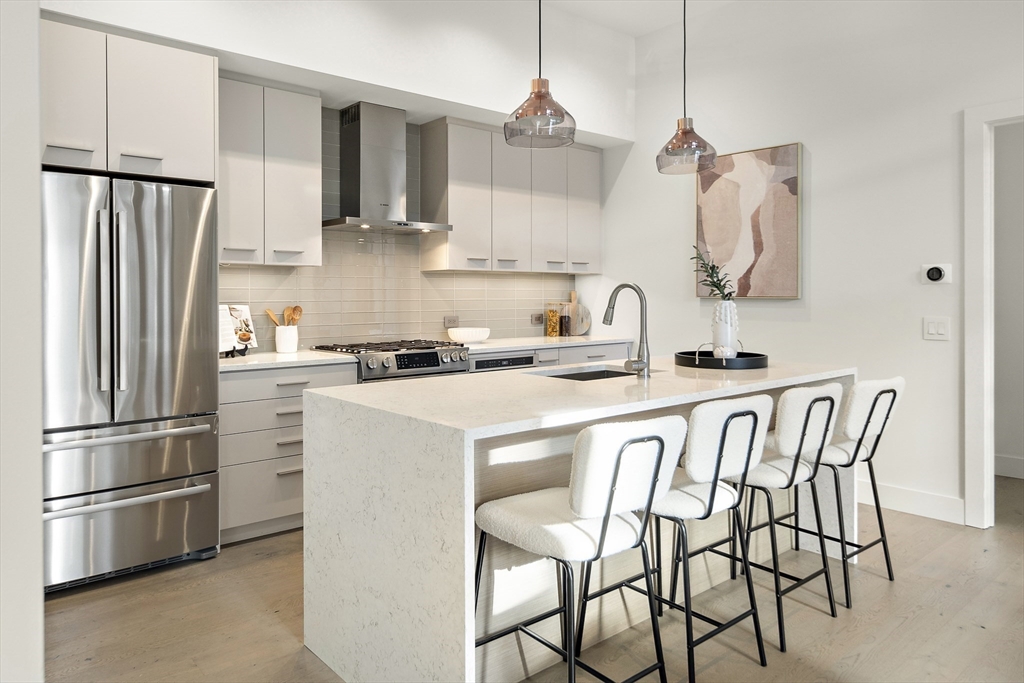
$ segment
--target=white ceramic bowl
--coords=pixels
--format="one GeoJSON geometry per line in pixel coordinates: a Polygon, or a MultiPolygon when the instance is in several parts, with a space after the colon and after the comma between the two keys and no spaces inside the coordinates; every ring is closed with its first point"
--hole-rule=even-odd
{"type": "Polygon", "coordinates": [[[482,341],[487,339],[490,334],[490,328],[470,327],[459,327],[457,328],[450,328],[446,331],[451,340],[460,343],[469,343],[482,341]]]}

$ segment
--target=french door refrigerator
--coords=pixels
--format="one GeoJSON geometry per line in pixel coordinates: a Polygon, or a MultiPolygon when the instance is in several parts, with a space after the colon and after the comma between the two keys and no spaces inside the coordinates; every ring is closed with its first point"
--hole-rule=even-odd
{"type": "Polygon", "coordinates": [[[206,188],[44,171],[42,178],[44,365],[44,499],[45,585],[51,590],[190,557],[208,557],[216,554],[219,541],[218,467],[218,382],[216,224],[215,190],[206,188]]]}

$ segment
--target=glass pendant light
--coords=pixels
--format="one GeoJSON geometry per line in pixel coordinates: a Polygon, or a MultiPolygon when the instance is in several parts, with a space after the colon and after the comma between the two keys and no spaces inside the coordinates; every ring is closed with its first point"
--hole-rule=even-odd
{"type": "Polygon", "coordinates": [[[538,78],[532,79],[530,96],[507,118],[504,124],[504,133],[507,144],[517,147],[536,148],[548,148],[565,146],[573,144],[576,127],[575,120],[550,94],[548,80],[541,77],[541,0],[538,0],[538,78]]]}
{"type": "Polygon", "coordinates": [[[717,154],[713,147],[693,130],[693,120],[686,116],[686,0],[683,0],[683,111],[684,117],[677,120],[677,131],[661,150],[657,157],[658,171],[663,174],[687,174],[714,168],[717,154]]]}

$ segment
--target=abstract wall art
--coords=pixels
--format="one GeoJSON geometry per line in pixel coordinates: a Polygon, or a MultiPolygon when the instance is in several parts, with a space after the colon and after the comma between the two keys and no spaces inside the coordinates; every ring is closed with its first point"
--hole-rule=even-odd
{"type": "MultiPolygon", "coordinates": [[[[728,273],[734,284],[737,298],[800,298],[801,144],[793,144],[718,156],[715,168],[699,173],[697,185],[697,247],[703,252],[709,252],[712,259],[728,273]]],[[[697,297],[712,297],[711,291],[698,283],[697,297]]]]}

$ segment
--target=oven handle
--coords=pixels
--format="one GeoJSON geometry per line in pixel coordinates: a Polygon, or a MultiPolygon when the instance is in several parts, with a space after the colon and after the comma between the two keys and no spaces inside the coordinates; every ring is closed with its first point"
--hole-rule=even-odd
{"type": "Polygon", "coordinates": [[[211,490],[211,484],[207,483],[199,485],[176,490],[139,496],[126,499],[47,512],[43,513],[43,522],[100,512],[190,496],[202,494],[211,490]]]}
{"type": "Polygon", "coordinates": [[[154,431],[78,440],[51,444],[44,444],[41,450],[45,453],[88,447],[95,447],[160,439],[178,436],[185,436],[208,432],[212,429],[210,424],[198,425],[154,431]]]}

